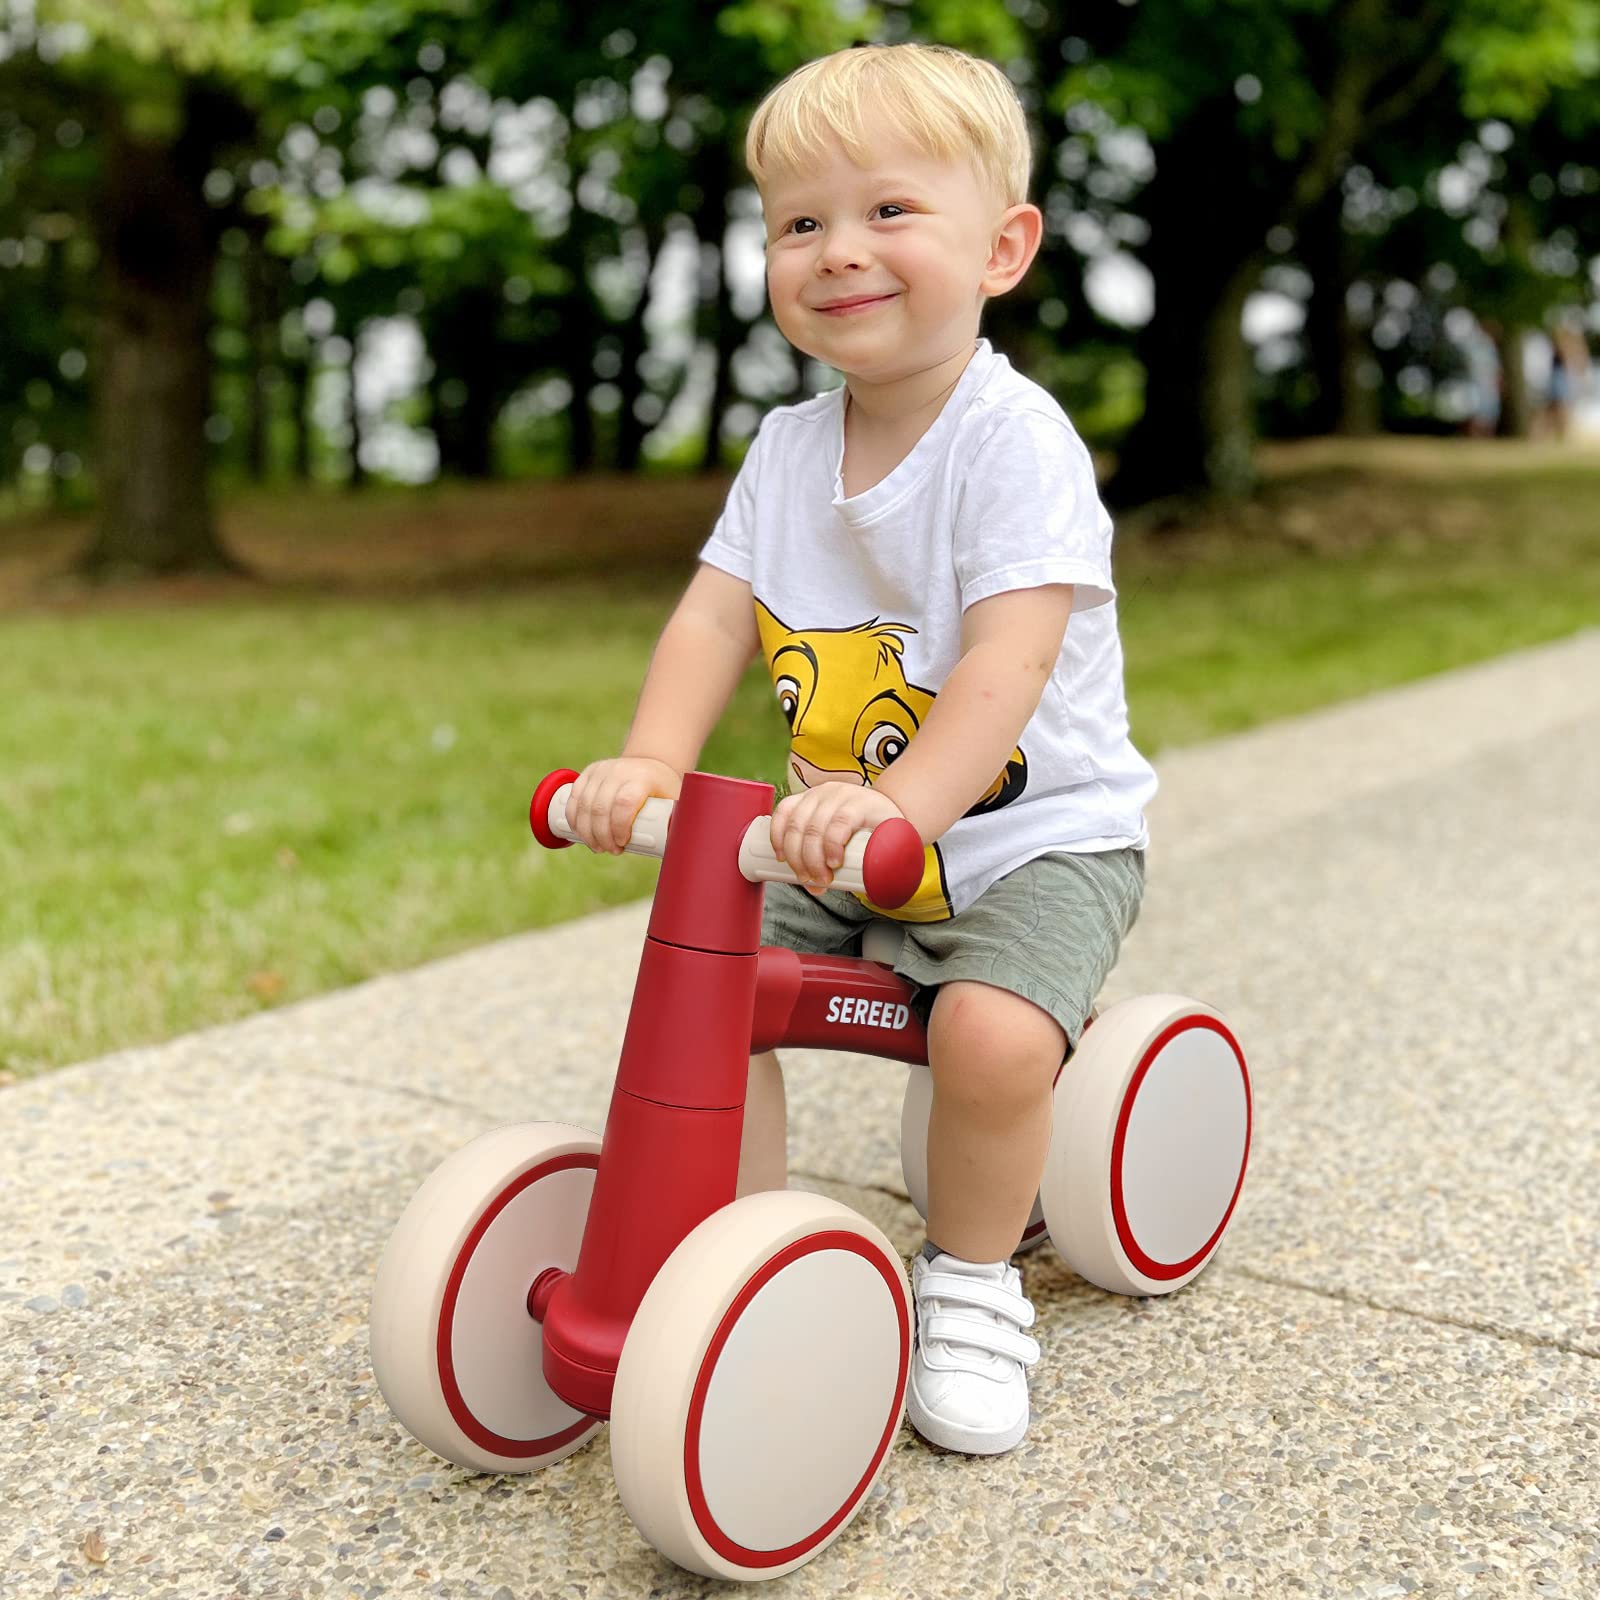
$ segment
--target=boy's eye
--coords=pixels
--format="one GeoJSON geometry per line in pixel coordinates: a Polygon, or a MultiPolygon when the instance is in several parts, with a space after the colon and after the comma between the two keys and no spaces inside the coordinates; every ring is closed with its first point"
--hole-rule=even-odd
{"type": "MultiPolygon", "coordinates": [[[[799,235],[808,235],[819,226],[816,219],[809,217],[799,217],[792,220],[785,231],[799,235]]],[[[907,214],[905,207],[893,202],[884,202],[874,208],[878,212],[891,214],[895,216],[907,214]]]]}

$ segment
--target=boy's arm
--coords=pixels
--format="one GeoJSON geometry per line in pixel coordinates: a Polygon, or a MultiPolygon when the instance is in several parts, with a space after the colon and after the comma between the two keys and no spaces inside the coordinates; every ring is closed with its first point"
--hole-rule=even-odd
{"type": "Polygon", "coordinates": [[[701,564],[662,632],[652,656],[621,756],[658,760],[681,774],[692,769],[707,739],[760,646],[751,585],[713,566],[701,564]]]}
{"type": "Polygon", "coordinates": [[[963,613],[961,659],[942,685],[927,716],[903,753],[872,787],[831,781],[781,801],[774,814],[773,847],[792,864],[805,886],[820,893],[842,861],[845,843],[858,828],[870,827],[898,813],[909,820],[926,843],[936,840],[982,796],[1002,769],[1039,701],[1059,654],[1073,600],[1073,585],[1056,584],[1000,593],[975,603],[963,613]]]}
{"type": "Polygon", "coordinates": [[[647,670],[632,723],[620,757],[593,762],[575,780],[567,811],[569,825],[592,850],[617,853],[627,844],[638,809],[652,795],[676,798],[683,774],[695,765],[702,747],[760,644],[750,584],[702,563],[660,635],[647,670]]]}
{"type": "Polygon", "coordinates": [[[923,723],[903,753],[875,784],[876,791],[893,801],[926,841],[936,840],[974,805],[1002,771],[1024,727],[1036,710],[1059,655],[1073,601],[1073,585],[1057,584],[1000,593],[971,605],[962,616],[962,657],[945,681],[923,723]]]}

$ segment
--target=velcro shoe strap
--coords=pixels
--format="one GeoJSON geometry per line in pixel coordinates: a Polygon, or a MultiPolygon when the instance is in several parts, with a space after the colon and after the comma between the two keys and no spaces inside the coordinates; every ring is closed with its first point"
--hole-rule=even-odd
{"type": "Polygon", "coordinates": [[[1035,1322],[1035,1310],[1026,1298],[995,1285],[955,1274],[930,1272],[921,1277],[918,1292],[919,1299],[932,1298],[979,1308],[1004,1317],[1009,1323],[1022,1328],[1030,1327],[1035,1322]]]}
{"type": "Polygon", "coordinates": [[[1039,1359],[1040,1349],[1035,1339],[1010,1329],[955,1314],[939,1314],[926,1319],[921,1330],[924,1341],[928,1343],[940,1342],[970,1346],[1017,1361],[1029,1367],[1039,1359]]]}

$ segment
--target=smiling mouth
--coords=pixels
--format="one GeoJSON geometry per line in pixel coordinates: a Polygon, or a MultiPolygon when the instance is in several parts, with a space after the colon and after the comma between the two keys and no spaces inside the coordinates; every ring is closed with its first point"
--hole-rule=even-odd
{"type": "Polygon", "coordinates": [[[815,308],[822,314],[833,316],[847,315],[856,312],[864,311],[885,303],[894,298],[894,293],[880,296],[864,297],[825,305],[815,308]]]}

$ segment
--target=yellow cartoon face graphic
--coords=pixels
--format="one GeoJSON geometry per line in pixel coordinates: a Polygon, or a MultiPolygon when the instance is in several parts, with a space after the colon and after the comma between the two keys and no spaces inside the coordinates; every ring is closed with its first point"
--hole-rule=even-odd
{"type": "MultiPolygon", "coordinates": [[[[937,696],[907,681],[903,668],[904,636],[917,632],[909,625],[876,619],[845,629],[792,629],[757,599],[756,612],[762,647],[777,696],[792,733],[787,772],[792,786],[810,788],[825,782],[872,784],[907,747],[937,696]]],[[[951,915],[941,852],[936,844],[928,847],[924,880],[911,901],[889,915],[908,921],[936,921],[951,915]]],[[[1027,774],[1026,756],[1016,747],[1003,770],[967,815],[980,815],[1008,805],[1024,791],[1027,774]]]]}

